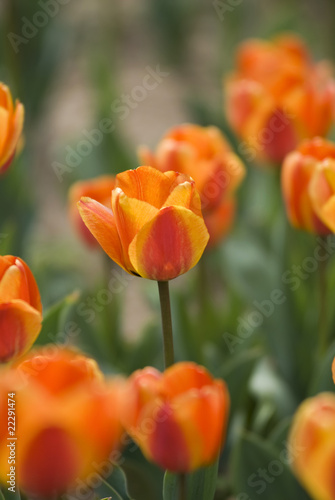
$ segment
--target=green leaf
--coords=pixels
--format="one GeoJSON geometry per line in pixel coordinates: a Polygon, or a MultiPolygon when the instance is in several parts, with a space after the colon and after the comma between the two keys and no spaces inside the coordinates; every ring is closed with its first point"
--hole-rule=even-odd
{"type": "MultiPolygon", "coordinates": [[[[186,500],[213,500],[216,489],[218,470],[218,459],[213,465],[199,469],[186,477],[186,500]]],[[[166,472],[164,477],[163,492],[163,500],[175,500],[179,498],[180,490],[180,475],[166,472]]]]}
{"type": "Polygon", "coordinates": [[[125,474],[123,470],[118,465],[113,465],[112,471],[108,478],[102,479],[103,485],[96,489],[96,494],[103,496],[111,496],[115,500],[133,500],[130,496],[128,490],[127,483],[127,479],[125,474]]]}
{"type": "Polygon", "coordinates": [[[200,469],[188,476],[187,481],[187,500],[213,500],[216,489],[217,478],[218,474],[218,465],[219,459],[213,465],[206,467],[200,469]]]}
{"type": "Polygon", "coordinates": [[[62,333],[62,337],[63,337],[69,333],[64,329],[66,318],[70,308],[75,304],[80,294],[76,291],[75,291],[56,304],[50,307],[44,315],[42,329],[36,341],[36,345],[44,345],[52,342],[63,343],[64,339],[65,338],[59,338],[59,333],[62,333]]]}
{"type": "Polygon", "coordinates": [[[335,386],[332,377],[332,363],[335,356],[335,343],[333,343],[328,350],[323,359],[320,363],[318,363],[312,377],[311,386],[309,392],[309,396],[315,395],[321,392],[334,392],[335,386]]]}
{"type": "Polygon", "coordinates": [[[16,486],[15,488],[15,492],[10,492],[6,486],[3,486],[0,490],[0,499],[3,500],[20,500],[21,498],[20,492],[18,488],[16,486]]]}
{"type": "Polygon", "coordinates": [[[282,500],[285,498],[299,500],[306,500],[309,498],[307,494],[300,486],[290,470],[288,465],[289,460],[285,446],[279,451],[265,441],[250,433],[246,433],[241,435],[234,452],[232,462],[232,480],[234,492],[237,496],[244,494],[246,498],[256,498],[267,500],[282,500]]]}
{"type": "Polygon", "coordinates": [[[167,471],[165,474],[164,478],[163,487],[163,500],[174,500],[178,498],[179,496],[179,488],[180,482],[179,475],[171,473],[172,472],[167,471]]]}

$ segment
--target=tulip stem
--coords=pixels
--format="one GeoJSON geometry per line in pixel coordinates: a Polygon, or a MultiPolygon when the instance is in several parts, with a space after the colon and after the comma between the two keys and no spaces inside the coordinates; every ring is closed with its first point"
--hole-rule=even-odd
{"type": "Polygon", "coordinates": [[[180,495],[179,499],[182,500],[186,500],[187,487],[186,486],[186,476],[185,474],[181,474],[180,477],[180,495]]]}
{"type": "Polygon", "coordinates": [[[164,352],[165,368],[167,368],[174,363],[174,357],[173,336],[172,327],[171,310],[169,290],[169,281],[158,281],[159,295],[160,299],[161,313],[163,334],[164,352]]]}

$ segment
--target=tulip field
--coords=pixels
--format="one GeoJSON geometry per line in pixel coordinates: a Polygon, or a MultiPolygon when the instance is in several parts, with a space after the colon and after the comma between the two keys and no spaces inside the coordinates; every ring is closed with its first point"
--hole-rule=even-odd
{"type": "Polygon", "coordinates": [[[137,1],[8,0],[0,6],[0,500],[335,500],[335,222],[335,3],[331,0],[289,0],[137,1]]]}

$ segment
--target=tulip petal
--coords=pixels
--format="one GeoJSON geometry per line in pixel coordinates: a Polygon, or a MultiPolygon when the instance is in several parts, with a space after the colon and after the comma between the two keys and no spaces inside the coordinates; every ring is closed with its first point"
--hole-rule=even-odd
{"type": "Polygon", "coordinates": [[[134,239],[129,247],[129,256],[132,264],[139,275],[145,278],[162,281],[170,280],[186,272],[197,264],[207,244],[209,237],[204,221],[188,209],[181,207],[166,207],[159,211],[158,215],[144,226],[134,239]]]}
{"type": "Polygon", "coordinates": [[[22,133],[24,120],[24,107],[19,101],[16,105],[16,107],[9,130],[7,139],[4,147],[5,147],[4,155],[2,160],[5,165],[14,154],[20,137],[22,133]]]}
{"type": "Polygon", "coordinates": [[[18,260],[18,265],[13,265],[9,267],[3,276],[0,282],[0,303],[9,302],[15,299],[20,299],[25,301],[28,303],[30,302],[28,285],[25,273],[22,265],[18,260]]]}
{"type": "Polygon", "coordinates": [[[162,207],[175,206],[180,206],[189,209],[198,216],[202,217],[201,204],[200,196],[196,190],[194,182],[185,182],[178,185],[171,193],[162,207]]]}
{"type": "Polygon", "coordinates": [[[112,211],[98,202],[89,198],[85,197],[78,202],[78,208],[81,216],[85,224],[90,231],[110,258],[126,271],[128,272],[126,267],[121,244],[116,225],[115,219],[112,211]]]}
{"type": "Polygon", "coordinates": [[[42,316],[38,311],[27,304],[27,303],[20,300],[14,300],[9,303],[0,304],[0,362],[5,362],[23,355],[31,346],[37,337],[41,329],[42,316]]]}
{"type": "Polygon", "coordinates": [[[5,109],[0,107],[0,167],[6,163],[6,159],[5,156],[6,152],[4,148],[5,148],[6,141],[8,136],[9,128],[9,112],[5,109]]]}
{"type": "Polygon", "coordinates": [[[49,427],[44,429],[35,437],[23,458],[20,473],[21,483],[26,492],[31,493],[42,498],[51,498],[64,492],[72,485],[79,474],[81,462],[80,454],[76,440],[65,429],[57,427],[49,427]]]}
{"type": "Polygon", "coordinates": [[[200,389],[213,383],[213,379],[206,369],[192,362],[185,362],[176,364],[167,369],[164,373],[162,381],[164,394],[169,398],[172,398],[193,389],[200,389]]]}
{"type": "Polygon", "coordinates": [[[229,399],[228,392],[225,385],[221,381],[200,390],[189,391],[174,399],[174,407],[175,417],[187,440],[191,458],[190,470],[198,468],[199,466],[208,465],[214,461],[220,452],[226,427],[229,408],[229,399]]]}
{"type": "Polygon", "coordinates": [[[122,247],[124,251],[124,257],[127,268],[132,268],[128,255],[128,247],[136,235],[145,224],[153,219],[158,214],[158,209],[146,202],[134,198],[130,198],[125,195],[120,188],[116,188],[112,194],[112,207],[116,225],[119,236],[122,243],[122,247]]]}
{"type": "Polygon", "coordinates": [[[157,208],[160,209],[165,202],[173,188],[176,180],[178,177],[178,173],[174,172],[173,174],[168,176],[158,170],[148,166],[143,166],[133,170],[129,170],[121,173],[116,176],[116,185],[130,198],[135,198],[139,200],[147,202],[157,208]]]}

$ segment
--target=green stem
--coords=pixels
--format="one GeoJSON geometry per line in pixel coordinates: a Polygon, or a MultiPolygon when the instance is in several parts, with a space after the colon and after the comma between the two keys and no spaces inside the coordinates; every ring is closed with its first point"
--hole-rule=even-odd
{"type": "Polygon", "coordinates": [[[173,364],[174,364],[174,356],[173,337],[172,326],[171,311],[169,291],[169,281],[158,281],[159,295],[160,299],[161,313],[163,334],[164,352],[165,368],[167,368],[173,364]]]}
{"type": "Polygon", "coordinates": [[[321,261],[319,267],[319,319],[318,330],[320,356],[324,355],[328,347],[327,310],[327,261],[321,261]]]}
{"type": "Polygon", "coordinates": [[[186,494],[187,490],[186,483],[186,476],[185,474],[181,474],[180,477],[180,495],[179,499],[182,500],[186,500],[186,494]]]}

